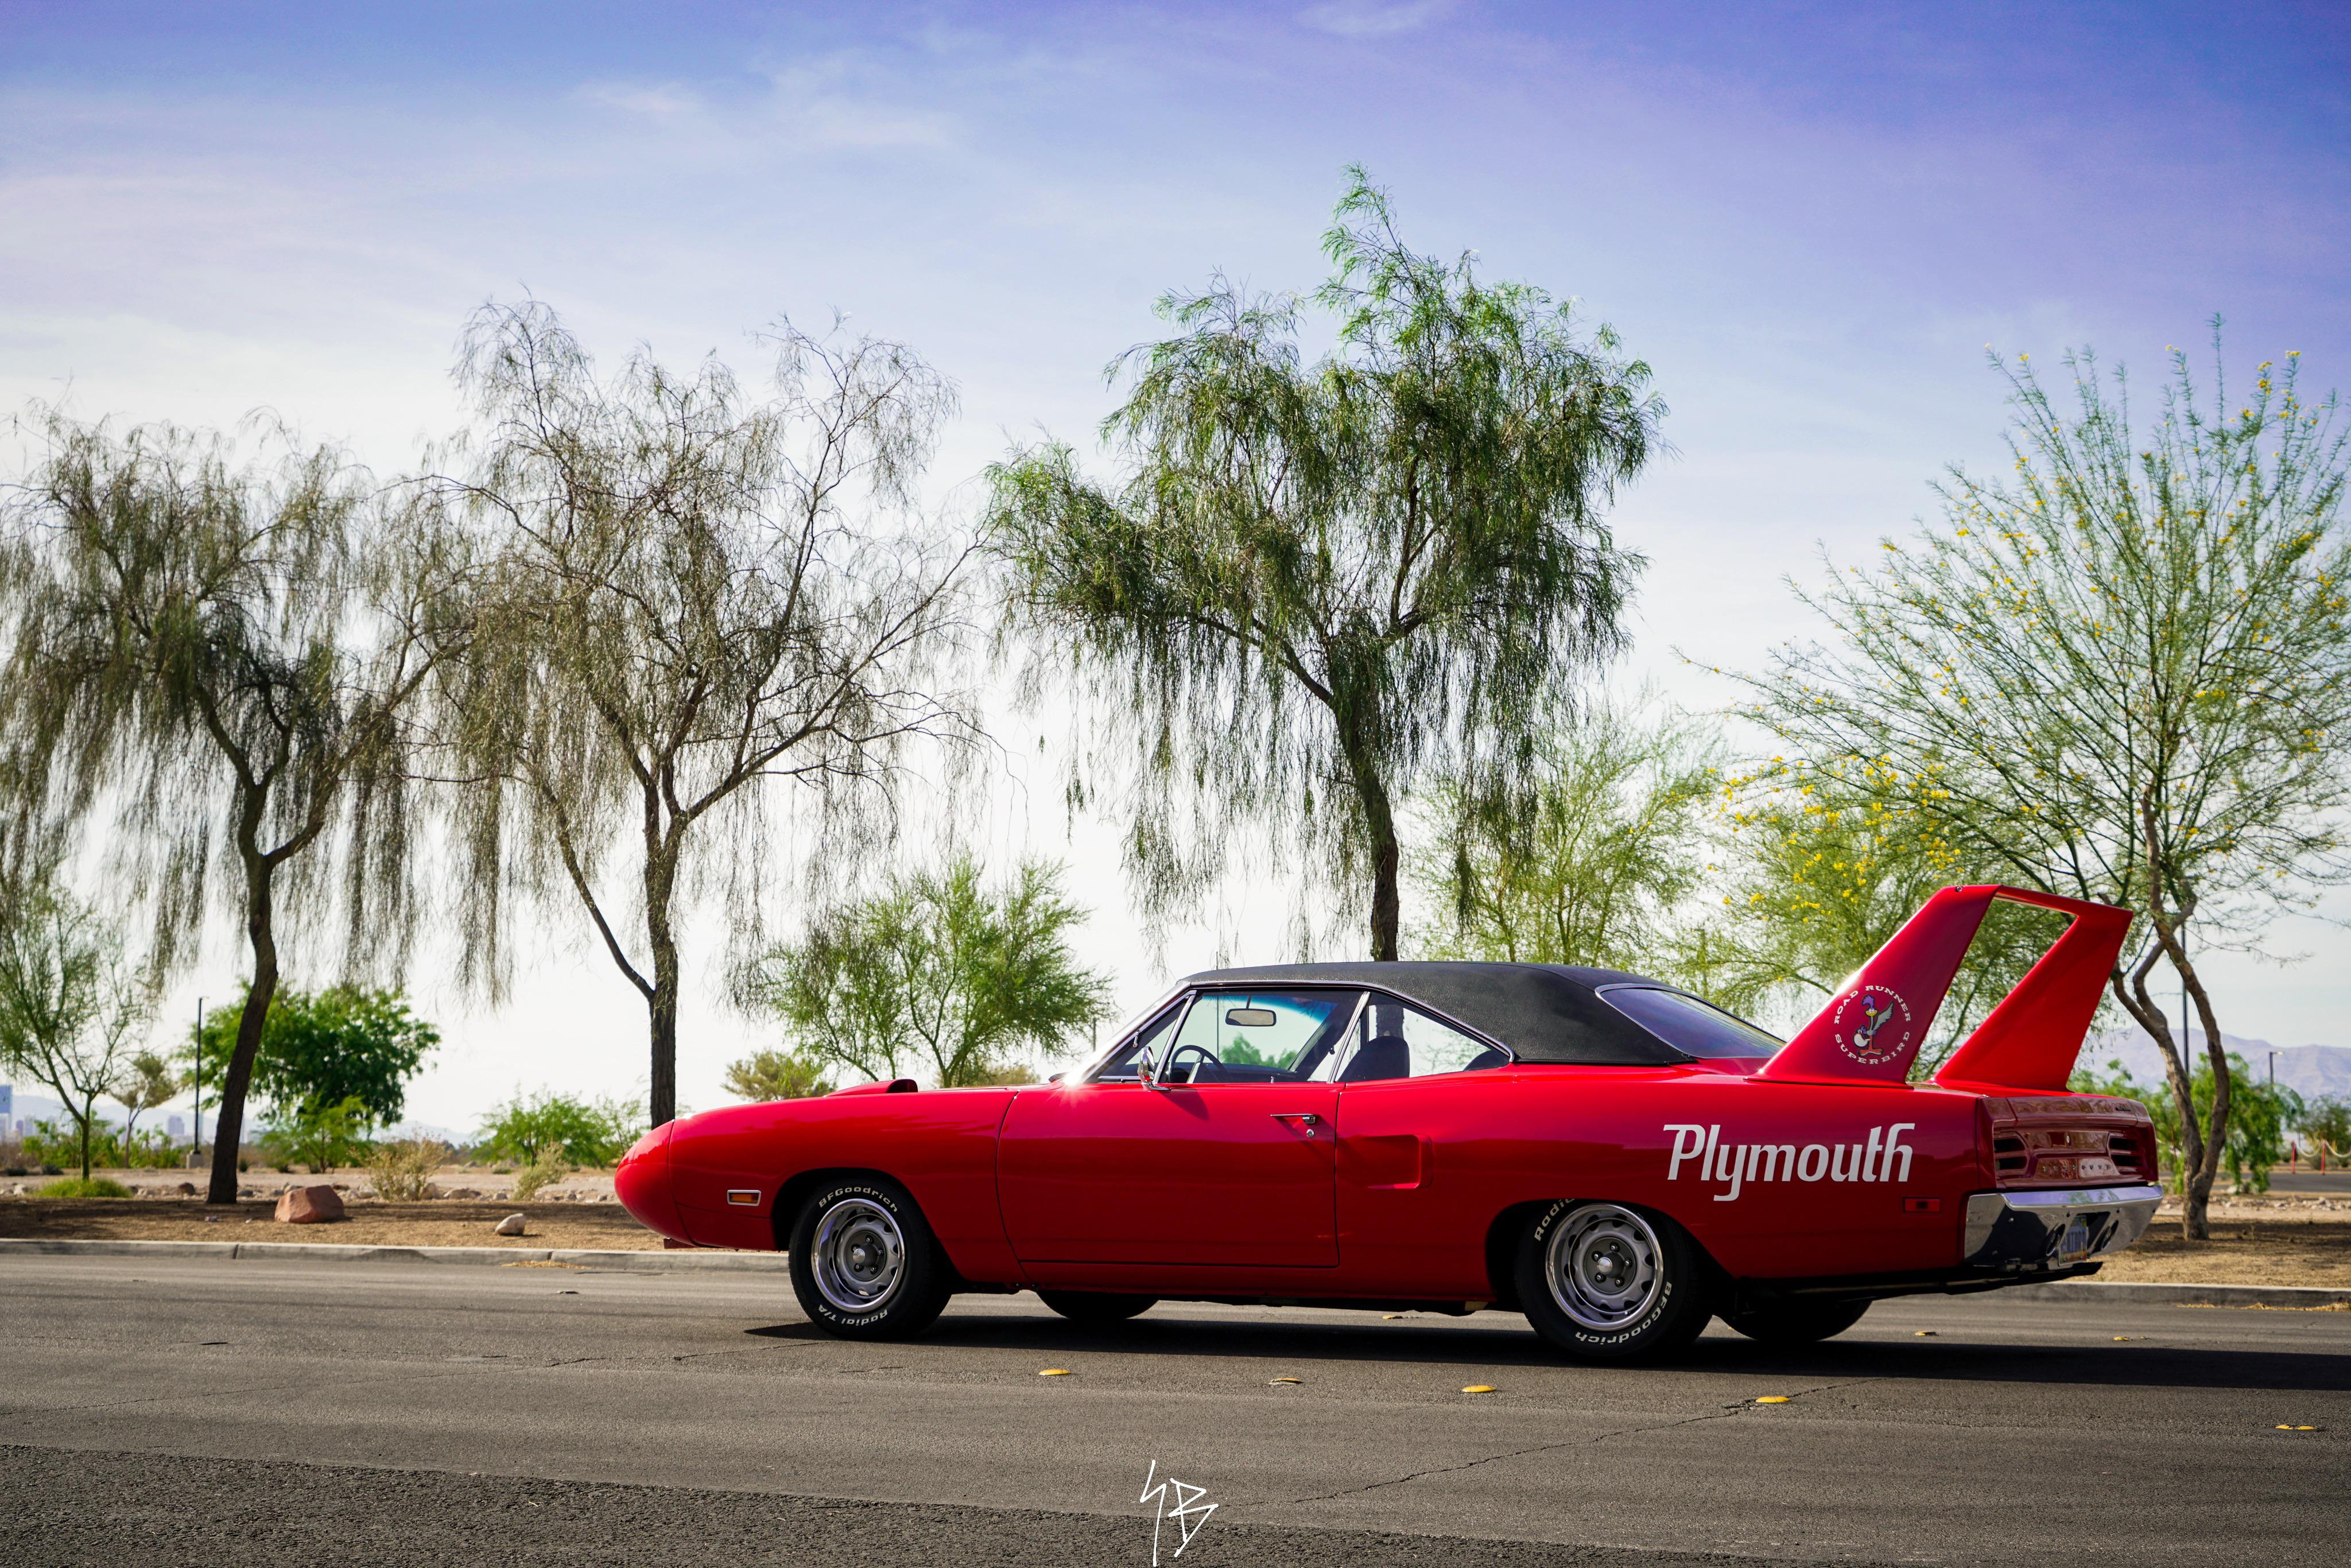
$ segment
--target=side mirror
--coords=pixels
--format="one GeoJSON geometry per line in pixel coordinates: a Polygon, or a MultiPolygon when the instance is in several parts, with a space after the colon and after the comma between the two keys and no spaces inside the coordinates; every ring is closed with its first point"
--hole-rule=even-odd
{"type": "Polygon", "coordinates": [[[1155,1090],[1163,1090],[1150,1049],[1146,1046],[1136,1059],[1136,1070],[1137,1081],[1145,1087],[1155,1090]]]}

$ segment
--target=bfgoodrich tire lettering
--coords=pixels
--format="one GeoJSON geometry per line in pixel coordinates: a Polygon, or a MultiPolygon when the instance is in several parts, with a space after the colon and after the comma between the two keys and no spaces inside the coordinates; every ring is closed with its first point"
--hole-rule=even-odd
{"type": "Polygon", "coordinates": [[[887,1340],[910,1336],[935,1322],[949,1297],[951,1272],[916,1204],[902,1186],[883,1176],[852,1176],[827,1183],[809,1198],[795,1221],[789,1242],[789,1268],[796,1296],[811,1322],[828,1333],[849,1339],[887,1340]]]}
{"type": "Polygon", "coordinates": [[[1709,1272],[1701,1249],[1671,1220],[1650,1210],[1604,1201],[1562,1200],[1536,1216],[1528,1225],[1518,1248],[1514,1281],[1520,1303],[1533,1327],[1552,1343],[1582,1360],[1630,1363],[1678,1352],[1698,1336],[1712,1315],[1709,1272]]]}

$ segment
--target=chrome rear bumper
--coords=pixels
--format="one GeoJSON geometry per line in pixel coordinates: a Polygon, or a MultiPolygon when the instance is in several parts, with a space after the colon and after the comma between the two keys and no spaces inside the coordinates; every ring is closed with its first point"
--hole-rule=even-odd
{"type": "Polygon", "coordinates": [[[1968,1198],[1963,1260],[1969,1267],[2003,1274],[2064,1269],[2126,1249],[2144,1235],[2164,1194],[2158,1186],[2144,1185],[2082,1189],[1979,1193],[1968,1198]]]}

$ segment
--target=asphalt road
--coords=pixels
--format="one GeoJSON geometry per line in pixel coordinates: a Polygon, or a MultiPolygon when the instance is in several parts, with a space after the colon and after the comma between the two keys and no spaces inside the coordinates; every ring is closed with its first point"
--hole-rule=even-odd
{"type": "Polygon", "coordinates": [[[1027,1297],[965,1299],[922,1341],[845,1345],[809,1330],[779,1278],[759,1275],[53,1256],[0,1262],[0,1511],[11,1564],[225,1562],[249,1568],[323,1563],[1149,1563],[1154,1508],[1137,1500],[1153,1464],[1216,1502],[1184,1563],[1518,1564],[1716,1561],[2011,1563],[2021,1550],[2121,1564],[2292,1560],[2341,1550],[2351,1469],[2351,1313],[1936,1299],[1883,1304],[1844,1338],[1802,1353],[1768,1352],[1717,1328],[1676,1367],[1612,1371],[1557,1363],[1515,1316],[1383,1319],[1376,1314],[1165,1306],[1121,1330],[1079,1330],[1027,1297]]]}

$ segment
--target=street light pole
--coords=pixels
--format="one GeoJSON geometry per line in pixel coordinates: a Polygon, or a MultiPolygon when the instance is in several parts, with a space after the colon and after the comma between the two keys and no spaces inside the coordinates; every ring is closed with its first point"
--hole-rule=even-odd
{"type": "Polygon", "coordinates": [[[201,1162],[202,1138],[201,1103],[202,1099],[202,1031],[204,1015],[204,999],[200,996],[196,1011],[196,1025],[193,1040],[193,1057],[194,1070],[192,1082],[192,1145],[190,1158],[192,1170],[201,1162]]]}

